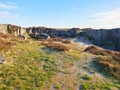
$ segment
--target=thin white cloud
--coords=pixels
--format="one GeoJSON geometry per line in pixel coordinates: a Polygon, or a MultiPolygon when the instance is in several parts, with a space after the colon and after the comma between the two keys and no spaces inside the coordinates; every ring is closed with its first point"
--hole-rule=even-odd
{"type": "Polygon", "coordinates": [[[0,9],[9,10],[14,9],[18,9],[18,7],[19,6],[15,5],[15,3],[10,2],[8,3],[4,4],[6,3],[0,3],[0,9]]]}
{"type": "Polygon", "coordinates": [[[116,9],[115,9],[111,11],[105,12],[96,13],[91,16],[92,19],[90,23],[89,23],[92,27],[99,28],[115,28],[120,27],[120,8],[116,9]]]}
{"type": "Polygon", "coordinates": [[[103,21],[108,22],[113,22],[114,20],[117,21],[115,20],[120,20],[120,9],[116,9],[118,10],[114,10],[109,12],[98,13],[92,16],[94,18],[93,21],[95,22],[99,22],[103,21]]]}
{"type": "Polygon", "coordinates": [[[16,5],[16,3],[12,2],[8,2],[8,4],[16,5]]]}
{"type": "Polygon", "coordinates": [[[15,3],[11,2],[6,2],[8,3],[0,3],[0,11],[1,9],[0,14],[0,19],[16,19],[20,17],[20,16],[21,15],[17,14],[11,12],[15,9],[18,9],[19,8],[15,3]]]}
{"type": "Polygon", "coordinates": [[[0,19],[6,19],[4,18],[9,19],[16,19],[20,17],[20,15],[16,14],[11,14],[11,13],[7,11],[2,11],[4,12],[0,12],[0,19]]]}
{"type": "Polygon", "coordinates": [[[9,12],[7,12],[3,11],[5,12],[0,12],[0,18],[7,18],[5,17],[9,15],[9,12]]]}

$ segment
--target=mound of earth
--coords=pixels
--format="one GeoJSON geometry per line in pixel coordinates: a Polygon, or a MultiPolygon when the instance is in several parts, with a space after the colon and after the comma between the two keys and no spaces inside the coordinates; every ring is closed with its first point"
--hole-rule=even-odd
{"type": "Polygon", "coordinates": [[[108,73],[109,74],[119,79],[120,79],[120,52],[109,50],[105,50],[96,46],[92,46],[88,47],[84,50],[86,51],[96,55],[101,55],[99,58],[98,63],[102,68],[102,69],[108,73]]]}

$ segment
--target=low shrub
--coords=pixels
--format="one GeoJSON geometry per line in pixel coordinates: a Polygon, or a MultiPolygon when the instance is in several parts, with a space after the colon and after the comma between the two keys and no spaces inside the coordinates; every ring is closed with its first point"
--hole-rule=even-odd
{"type": "Polygon", "coordinates": [[[56,38],[51,39],[54,41],[57,41],[62,42],[64,40],[62,38],[58,37],[56,38]]]}
{"type": "Polygon", "coordinates": [[[4,38],[8,38],[6,37],[8,36],[0,32],[0,37],[4,38]]]}
{"type": "Polygon", "coordinates": [[[0,50],[6,50],[10,49],[12,45],[15,45],[15,43],[4,41],[1,39],[0,40],[0,50]]]}
{"type": "Polygon", "coordinates": [[[88,52],[89,52],[96,55],[105,55],[106,53],[102,51],[104,50],[96,46],[91,46],[89,47],[88,47],[83,51],[88,52]]]}
{"type": "Polygon", "coordinates": [[[96,55],[101,55],[105,56],[106,55],[110,55],[115,56],[113,55],[119,56],[120,54],[120,52],[115,51],[111,50],[106,50],[99,47],[92,45],[94,46],[90,46],[88,47],[83,51],[88,52],[89,52],[96,55]]]}
{"type": "MultiPolygon", "coordinates": [[[[102,69],[108,73],[108,74],[117,78],[120,79],[120,64],[117,60],[112,57],[108,56],[104,57],[99,57],[99,59],[98,63],[102,68],[102,69]]],[[[120,60],[120,59],[119,58],[119,60],[120,60]]]]}
{"type": "Polygon", "coordinates": [[[71,48],[62,44],[56,43],[47,43],[44,45],[52,49],[54,49],[60,51],[69,51],[70,49],[71,48]]]}
{"type": "Polygon", "coordinates": [[[120,52],[109,50],[105,50],[96,46],[91,46],[85,49],[85,51],[86,51],[96,55],[101,55],[99,58],[98,64],[102,67],[102,69],[112,76],[116,77],[116,78],[120,79],[120,52]]]}
{"type": "Polygon", "coordinates": [[[61,42],[68,44],[72,42],[69,40],[65,40],[61,42]]]}
{"type": "Polygon", "coordinates": [[[15,38],[17,37],[10,34],[4,34],[0,32],[0,37],[6,39],[15,38]]]}
{"type": "Polygon", "coordinates": [[[57,42],[63,42],[64,40],[62,38],[58,37],[54,38],[51,38],[46,41],[52,42],[56,41],[57,42]]]}

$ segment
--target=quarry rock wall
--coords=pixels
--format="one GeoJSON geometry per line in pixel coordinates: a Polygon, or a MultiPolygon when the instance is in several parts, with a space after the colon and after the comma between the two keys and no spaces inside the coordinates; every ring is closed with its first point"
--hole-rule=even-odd
{"type": "Polygon", "coordinates": [[[70,38],[78,36],[83,37],[87,39],[93,43],[94,44],[102,47],[107,49],[118,50],[120,51],[120,28],[112,29],[92,29],[88,28],[84,29],[75,28],[69,29],[58,29],[54,28],[38,27],[33,27],[23,28],[19,26],[15,25],[7,24],[0,24],[0,32],[1,32],[5,34],[9,33],[14,35],[17,36],[24,36],[24,37],[28,35],[33,38],[40,38],[44,39],[51,38],[59,37],[64,38],[70,38]]]}
{"type": "Polygon", "coordinates": [[[73,37],[77,35],[79,30],[81,30],[79,28],[65,29],[57,29],[53,28],[39,27],[29,27],[31,28],[27,28],[26,30],[28,34],[32,37],[41,37],[41,35],[45,34],[51,37],[51,38],[60,37],[64,38],[73,37]]]}
{"type": "Polygon", "coordinates": [[[86,30],[86,31],[81,33],[81,35],[82,35],[88,39],[94,44],[102,47],[107,49],[120,50],[120,29],[118,28],[114,29],[103,29],[93,30],[95,29],[91,30],[86,30]]]}

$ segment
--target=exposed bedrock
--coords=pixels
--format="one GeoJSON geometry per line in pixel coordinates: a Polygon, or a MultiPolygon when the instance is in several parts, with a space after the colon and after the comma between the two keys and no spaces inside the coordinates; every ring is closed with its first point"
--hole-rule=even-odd
{"type": "Polygon", "coordinates": [[[113,29],[89,29],[91,28],[86,29],[88,28],[84,29],[75,28],[69,29],[56,29],[52,28],[38,27],[30,27],[32,28],[28,28],[26,29],[27,33],[30,33],[28,34],[32,37],[40,38],[44,38],[47,39],[49,35],[52,38],[58,37],[65,38],[70,38],[78,36],[80,38],[82,37],[83,39],[83,37],[90,41],[94,44],[102,47],[106,49],[117,50],[119,50],[120,52],[120,30],[119,28],[113,29]]]}
{"type": "Polygon", "coordinates": [[[78,32],[80,29],[79,28],[65,29],[56,29],[52,28],[38,27],[29,27],[31,28],[27,28],[26,31],[31,37],[41,37],[41,39],[44,33],[45,38],[47,34],[49,36],[52,38],[59,37],[64,38],[68,38],[77,36],[78,32]],[[45,34],[46,34],[46,35],[45,35],[45,34]]]}
{"type": "Polygon", "coordinates": [[[0,32],[1,32],[5,34],[9,33],[16,36],[22,36],[26,38],[28,35],[33,38],[41,39],[45,39],[58,37],[65,38],[70,38],[74,37],[85,38],[87,40],[88,40],[94,44],[102,47],[106,49],[117,50],[119,50],[120,52],[120,28],[112,29],[93,29],[89,28],[81,29],[77,28],[67,29],[49,28],[43,27],[35,27],[23,28],[19,26],[15,25],[7,24],[0,24],[0,32]]]}
{"type": "Polygon", "coordinates": [[[80,33],[80,36],[86,37],[85,38],[90,40],[93,44],[100,46],[106,49],[117,50],[119,50],[120,52],[120,29],[118,28],[114,29],[100,29],[96,30],[92,29],[90,30],[86,30],[80,33]]]}
{"type": "Polygon", "coordinates": [[[23,34],[26,33],[26,29],[16,25],[6,24],[0,24],[0,32],[2,32],[4,34],[11,34],[15,36],[18,36],[23,34]]]}

